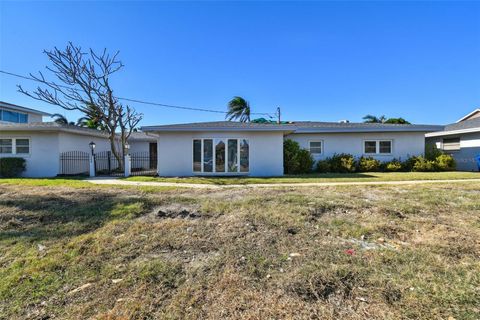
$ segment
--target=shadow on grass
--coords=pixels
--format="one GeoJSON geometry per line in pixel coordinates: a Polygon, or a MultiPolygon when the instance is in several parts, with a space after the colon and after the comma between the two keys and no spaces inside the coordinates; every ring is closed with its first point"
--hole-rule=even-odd
{"type": "Polygon", "coordinates": [[[119,217],[112,216],[112,211],[120,206],[126,207],[139,199],[122,199],[114,194],[100,193],[97,189],[94,193],[78,193],[77,198],[73,195],[68,198],[52,194],[42,195],[31,195],[26,194],[22,197],[13,195],[8,199],[0,194],[0,241],[25,237],[34,240],[41,240],[56,239],[74,236],[93,231],[103,226],[108,221],[119,217]]]}

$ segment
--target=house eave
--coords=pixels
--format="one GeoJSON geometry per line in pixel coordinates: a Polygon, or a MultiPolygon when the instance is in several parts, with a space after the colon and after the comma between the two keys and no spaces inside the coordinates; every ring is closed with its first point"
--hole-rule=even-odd
{"type": "Polygon", "coordinates": [[[426,134],[425,136],[428,138],[429,137],[436,137],[452,135],[456,135],[460,134],[471,133],[480,132],[480,128],[470,128],[468,129],[455,130],[447,131],[431,132],[426,134]]]}

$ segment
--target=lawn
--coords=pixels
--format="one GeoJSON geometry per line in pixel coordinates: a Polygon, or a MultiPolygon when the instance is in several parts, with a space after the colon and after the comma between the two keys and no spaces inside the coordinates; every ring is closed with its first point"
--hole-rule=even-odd
{"type": "Polygon", "coordinates": [[[55,180],[16,179],[0,185],[0,319],[8,319],[153,319],[291,319],[476,319],[480,318],[480,181],[449,184],[412,185],[260,188],[254,190],[241,188],[216,190],[173,188],[102,187],[75,180],[55,180]]]}
{"type": "Polygon", "coordinates": [[[480,179],[480,172],[456,172],[392,172],[388,173],[382,172],[332,174],[316,174],[289,176],[261,178],[251,177],[188,177],[182,178],[148,177],[142,176],[125,178],[126,180],[135,181],[149,181],[179,183],[212,184],[222,185],[243,184],[262,184],[285,183],[300,183],[331,182],[382,181],[430,180],[465,179],[480,179]]]}

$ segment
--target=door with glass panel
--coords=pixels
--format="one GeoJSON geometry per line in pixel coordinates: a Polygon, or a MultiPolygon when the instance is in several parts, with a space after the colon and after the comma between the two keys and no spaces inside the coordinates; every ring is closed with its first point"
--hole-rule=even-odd
{"type": "Polygon", "coordinates": [[[249,141],[246,139],[226,138],[207,139],[193,139],[193,172],[198,173],[216,173],[220,174],[225,173],[249,173],[249,141]]]}

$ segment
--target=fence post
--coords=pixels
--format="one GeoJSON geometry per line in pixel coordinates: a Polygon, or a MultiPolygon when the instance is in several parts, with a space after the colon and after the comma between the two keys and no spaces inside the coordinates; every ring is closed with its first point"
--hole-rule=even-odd
{"type": "Polygon", "coordinates": [[[89,161],[89,176],[91,177],[95,177],[95,159],[93,154],[90,154],[89,161]]]}
{"type": "Polygon", "coordinates": [[[125,177],[129,177],[131,174],[131,158],[129,154],[128,154],[124,156],[124,173],[125,177]]]}

